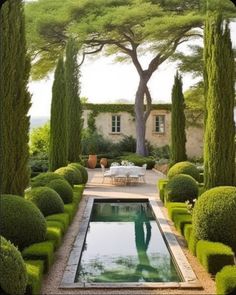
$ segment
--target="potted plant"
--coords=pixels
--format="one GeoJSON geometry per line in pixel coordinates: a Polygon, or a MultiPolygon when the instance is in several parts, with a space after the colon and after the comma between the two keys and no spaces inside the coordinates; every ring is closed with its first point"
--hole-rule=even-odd
{"type": "Polygon", "coordinates": [[[92,134],[91,137],[89,140],[87,148],[88,150],[89,155],[88,162],[88,168],[94,169],[96,167],[97,163],[97,144],[96,140],[92,134]]]}

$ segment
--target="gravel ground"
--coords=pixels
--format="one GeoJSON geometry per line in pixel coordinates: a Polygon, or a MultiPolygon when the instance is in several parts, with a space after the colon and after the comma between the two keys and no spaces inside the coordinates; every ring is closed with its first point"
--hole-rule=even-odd
{"type": "MultiPolygon", "coordinates": [[[[60,283],[62,279],[63,273],[67,263],[73,243],[77,235],[84,210],[89,196],[97,196],[110,197],[115,196],[119,198],[135,196],[136,197],[157,197],[157,193],[156,184],[158,179],[163,177],[162,173],[151,171],[147,171],[146,178],[146,183],[130,186],[115,186],[110,184],[108,179],[105,183],[102,183],[102,175],[100,169],[95,169],[93,170],[89,170],[89,180],[85,190],[76,215],[73,221],[64,237],[62,244],[55,254],[55,261],[48,274],[44,276],[43,284],[41,292],[43,294],[62,294],[66,295],[69,294],[88,295],[99,294],[104,295],[129,294],[133,295],[176,294],[215,294],[215,285],[214,281],[208,273],[203,268],[198,261],[188,250],[184,239],[178,233],[173,226],[172,222],[169,221],[172,230],[180,244],[185,255],[202,286],[202,290],[180,289],[60,289],[60,283]]],[[[164,214],[167,218],[167,212],[160,202],[158,202],[164,214]]]]}

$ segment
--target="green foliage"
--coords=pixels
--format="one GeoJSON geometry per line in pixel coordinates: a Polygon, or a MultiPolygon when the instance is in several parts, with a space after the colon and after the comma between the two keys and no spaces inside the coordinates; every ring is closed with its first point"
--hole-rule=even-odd
{"type": "Polygon", "coordinates": [[[192,201],[196,198],[198,197],[198,185],[196,181],[189,175],[181,174],[179,174],[172,177],[167,184],[165,190],[165,197],[166,201],[173,202],[179,202],[192,201]]]}
{"type": "Polygon", "coordinates": [[[137,154],[130,154],[126,156],[120,156],[121,160],[126,160],[133,163],[137,166],[141,166],[145,164],[147,164],[147,169],[152,169],[154,167],[155,163],[155,162],[152,157],[147,157],[141,156],[137,154]]]}
{"type": "Polygon", "coordinates": [[[224,186],[208,190],[200,196],[193,210],[193,224],[196,235],[198,239],[206,240],[223,243],[232,247],[235,252],[236,250],[236,187],[224,186]]]}
{"type": "Polygon", "coordinates": [[[190,234],[188,242],[188,247],[190,252],[195,256],[196,256],[196,249],[198,241],[199,241],[197,237],[196,236],[194,228],[193,229],[190,234]]]}
{"type": "Polygon", "coordinates": [[[28,83],[30,67],[30,60],[27,54],[25,35],[25,26],[23,1],[8,0],[2,6],[0,12],[0,63],[1,67],[0,76],[0,96],[1,100],[0,104],[0,160],[0,193],[7,194],[14,194],[23,196],[24,190],[29,184],[30,171],[28,166],[29,150],[28,144],[29,120],[28,112],[31,105],[30,101],[31,97],[28,91],[28,83]]]}
{"type": "Polygon", "coordinates": [[[42,126],[33,129],[30,134],[30,151],[31,155],[47,154],[48,156],[49,150],[49,145],[50,131],[50,127],[49,123],[47,123],[42,126]]]}
{"type": "Polygon", "coordinates": [[[184,235],[184,229],[187,224],[192,224],[192,216],[188,213],[184,214],[176,214],[173,220],[174,222],[174,224],[179,233],[182,233],[180,234],[184,235]]]}
{"type": "Polygon", "coordinates": [[[77,62],[78,47],[74,39],[70,38],[67,43],[66,50],[65,72],[65,76],[66,94],[68,106],[68,161],[73,162],[77,162],[80,160],[81,148],[81,141],[83,124],[82,115],[82,108],[80,100],[79,93],[80,88],[79,81],[80,76],[78,63],[77,62]]]}
{"type": "Polygon", "coordinates": [[[164,203],[164,193],[165,187],[168,181],[168,179],[159,179],[158,184],[159,196],[162,202],[164,203]]]}
{"type": "Polygon", "coordinates": [[[51,241],[53,242],[54,246],[55,250],[56,249],[60,246],[62,238],[62,232],[60,228],[53,226],[55,227],[51,226],[47,226],[46,240],[51,241]]]}
{"type": "Polygon", "coordinates": [[[190,236],[193,230],[193,228],[192,224],[186,224],[184,227],[184,236],[188,244],[190,236]]]}
{"type": "Polygon", "coordinates": [[[169,159],[170,157],[170,149],[169,145],[164,145],[166,146],[158,147],[153,147],[150,152],[150,155],[157,161],[163,159],[169,159]]]}
{"type": "Polygon", "coordinates": [[[119,142],[115,145],[115,149],[119,151],[120,153],[122,152],[126,152],[135,153],[136,149],[136,139],[132,136],[124,136],[120,142],[119,142]]]}
{"type": "Polygon", "coordinates": [[[73,203],[77,204],[77,206],[80,201],[83,195],[84,187],[84,185],[82,184],[80,185],[76,185],[74,188],[73,203]]]}
{"type": "Polygon", "coordinates": [[[47,216],[46,219],[48,221],[55,221],[61,224],[61,227],[62,225],[64,229],[64,233],[66,231],[69,225],[69,215],[66,213],[61,213],[59,214],[55,214],[47,216]]]}
{"type": "Polygon", "coordinates": [[[189,175],[195,179],[197,181],[199,181],[200,176],[199,172],[197,168],[193,163],[186,161],[182,162],[177,163],[170,168],[167,175],[170,179],[171,178],[176,175],[180,174],[184,174],[189,175]]]}
{"type": "Polygon", "coordinates": [[[216,284],[217,295],[220,295],[235,294],[236,290],[236,266],[225,266],[221,271],[217,273],[215,278],[216,284]]]}
{"type": "Polygon", "coordinates": [[[25,292],[28,278],[24,261],[21,254],[18,250],[11,242],[6,240],[4,237],[0,236],[0,288],[5,292],[10,295],[20,294],[24,294],[25,292]]]}
{"type": "Polygon", "coordinates": [[[172,210],[174,210],[180,208],[187,209],[187,207],[186,203],[182,202],[166,202],[166,206],[168,213],[169,216],[172,220],[172,210]]]}
{"type": "Polygon", "coordinates": [[[54,172],[64,177],[64,179],[68,181],[72,187],[76,184],[81,184],[82,182],[82,178],[81,174],[79,170],[73,167],[68,166],[66,167],[61,167],[54,172]]]}
{"type": "Polygon", "coordinates": [[[82,179],[82,184],[86,184],[88,180],[88,173],[86,168],[80,164],[78,163],[71,163],[67,166],[72,167],[74,167],[80,171],[82,179]]]}
{"type": "Polygon", "coordinates": [[[31,180],[31,186],[34,187],[45,186],[51,182],[51,181],[56,180],[60,180],[65,181],[64,177],[56,173],[52,172],[44,172],[46,173],[42,173],[35,177],[31,180]]]}
{"type": "Polygon", "coordinates": [[[52,89],[51,115],[50,126],[50,134],[49,157],[49,168],[51,172],[67,164],[68,152],[68,105],[66,97],[64,70],[64,64],[63,59],[64,58],[60,57],[55,71],[54,77],[54,81],[52,89]]]}
{"type": "Polygon", "coordinates": [[[37,295],[40,294],[41,284],[42,284],[43,268],[43,261],[39,260],[26,260],[25,263],[28,276],[28,283],[26,293],[27,294],[37,295]]]}
{"type": "Polygon", "coordinates": [[[43,172],[49,171],[48,170],[48,165],[49,167],[48,159],[48,155],[46,154],[38,154],[35,156],[31,156],[30,159],[29,164],[31,168],[31,177],[34,177],[43,172]]]}
{"type": "Polygon", "coordinates": [[[101,135],[96,132],[91,133],[89,130],[84,130],[82,138],[82,154],[85,155],[94,154],[105,153],[111,151],[112,143],[111,141],[106,139],[101,135]]]}
{"type": "Polygon", "coordinates": [[[69,216],[70,222],[71,222],[73,218],[76,213],[77,209],[77,204],[73,203],[69,204],[64,205],[64,209],[65,213],[67,213],[69,216]]]}
{"type": "Polygon", "coordinates": [[[42,241],[45,239],[46,231],[46,222],[44,217],[40,211],[35,205],[21,197],[13,195],[0,195],[1,209],[1,218],[0,229],[1,235],[12,242],[21,249],[33,243],[42,241]]]}
{"type": "Polygon", "coordinates": [[[48,187],[38,187],[30,190],[26,192],[25,198],[35,204],[40,210],[43,214],[45,216],[52,215],[50,214],[63,213],[64,211],[64,204],[61,198],[58,193],[54,190],[48,187]]]}
{"type": "Polygon", "coordinates": [[[73,196],[73,191],[71,186],[67,181],[58,179],[57,179],[50,181],[46,186],[56,191],[59,195],[63,201],[64,204],[67,204],[72,202],[73,196]]]}
{"type": "Polygon", "coordinates": [[[187,160],[186,149],[185,145],[186,145],[185,121],[185,116],[184,111],[185,105],[184,98],[182,90],[182,78],[177,71],[175,78],[174,83],[172,90],[172,101],[171,124],[171,160],[172,164],[173,164],[187,160]]]}
{"type": "Polygon", "coordinates": [[[47,228],[56,228],[57,230],[62,232],[62,234],[64,234],[66,230],[66,229],[63,223],[62,223],[58,221],[51,220],[47,220],[46,222],[47,224],[47,228]]]}
{"type": "Polygon", "coordinates": [[[196,252],[197,256],[198,259],[203,266],[207,271],[213,275],[214,275],[221,270],[224,266],[229,265],[234,265],[234,254],[231,248],[221,243],[212,242],[208,241],[200,240],[197,244],[196,252]]]}
{"type": "Polygon", "coordinates": [[[235,146],[234,139],[235,135],[234,110],[234,105],[235,95],[234,88],[235,78],[234,57],[230,35],[229,23],[224,24],[221,15],[217,15],[213,14],[208,16],[205,26],[204,37],[204,73],[205,95],[205,112],[206,116],[205,123],[204,146],[204,182],[207,189],[218,186],[227,185],[236,185],[235,168],[235,146]]]}
{"type": "Polygon", "coordinates": [[[51,264],[52,265],[54,257],[54,246],[52,241],[46,241],[39,243],[35,243],[26,248],[22,251],[22,255],[25,260],[42,260],[44,263],[44,272],[47,273],[50,268],[51,264]]]}
{"type": "Polygon", "coordinates": [[[177,206],[173,205],[176,203],[174,202],[169,202],[171,203],[166,203],[170,206],[167,206],[168,212],[168,214],[171,220],[174,221],[177,215],[178,216],[182,214],[185,215],[188,213],[187,207],[183,205],[185,205],[185,203],[177,202],[176,201],[177,206]],[[168,204],[171,204],[171,207],[170,205],[168,204]]]}

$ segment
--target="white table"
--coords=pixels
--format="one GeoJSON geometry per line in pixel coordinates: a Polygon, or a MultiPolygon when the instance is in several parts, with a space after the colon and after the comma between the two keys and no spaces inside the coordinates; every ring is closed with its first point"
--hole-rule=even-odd
{"type": "Polygon", "coordinates": [[[142,173],[142,167],[136,166],[111,166],[110,169],[111,174],[116,175],[126,175],[128,177],[130,175],[137,175],[137,176],[142,173]]]}

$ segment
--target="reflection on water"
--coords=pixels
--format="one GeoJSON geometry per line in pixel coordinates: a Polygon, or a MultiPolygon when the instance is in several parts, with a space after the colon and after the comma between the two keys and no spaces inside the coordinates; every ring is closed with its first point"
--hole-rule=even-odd
{"type": "Polygon", "coordinates": [[[88,231],[80,263],[75,281],[78,282],[178,282],[180,279],[174,266],[169,252],[166,246],[148,203],[124,203],[120,202],[112,203],[99,203],[94,204],[88,231]]]}

